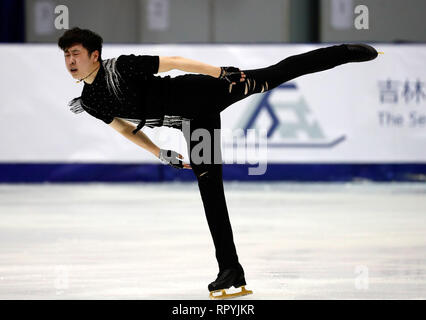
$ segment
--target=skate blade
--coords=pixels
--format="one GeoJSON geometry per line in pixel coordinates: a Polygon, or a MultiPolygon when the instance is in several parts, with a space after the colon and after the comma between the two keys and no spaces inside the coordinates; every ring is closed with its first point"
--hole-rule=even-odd
{"type": "Polygon", "coordinates": [[[218,300],[229,299],[247,295],[252,294],[254,293],[252,292],[254,291],[245,289],[245,286],[241,286],[241,291],[233,293],[228,293],[227,294],[226,289],[211,291],[209,297],[211,298],[209,299],[218,300]]]}

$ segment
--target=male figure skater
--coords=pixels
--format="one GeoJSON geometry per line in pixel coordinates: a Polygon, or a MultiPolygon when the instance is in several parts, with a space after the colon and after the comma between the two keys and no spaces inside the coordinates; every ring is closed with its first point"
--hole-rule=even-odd
{"type": "Polygon", "coordinates": [[[64,51],[66,68],[74,78],[85,82],[81,96],[70,101],[71,110],[76,113],[84,111],[106,123],[125,137],[155,155],[162,162],[177,168],[192,169],[197,179],[209,228],[214,242],[219,269],[217,279],[208,285],[211,298],[227,298],[252,293],[244,288],[246,284],[243,268],[239,262],[235,246],[223,188],[221,150],[212,146],[220,146],[220,136],[214,134],[214,129],[221,129],[220,112],[232,104],[255,93],[261,93],[272,89],[287,81],[306,74],[323,71],[346,63],[367,61],[375,59],[378,53],[373,47],[363,44],[345,44],[332,46],[289,57],[273,65],[264,68],[248,70],[240,70],[235,67],[218,67],[177,56],[122,55],[117,58],[102,60],[102,38],[92,31],[74,28],[65,32],[58,42],[58,46],[64,51]],[[162,149],[154,144],[140,129],[145,125],[149,127],[166,126],[181,129],[187,143],[190,165],[182,162],[183,157],[175,151],[162,149]],[[193,131],[201,128],[208,131],[211,137],[210,150],[203,150],[203,162],[193,158],[192,152],[199,142],[191,139],[193,131]],[[192,73],[174,77],[167,76],[163,77],[153,75],[174,69],[192,73]],[[237,294],[229,294],[226,290],[233,287],[242,289],[237,294]]]}

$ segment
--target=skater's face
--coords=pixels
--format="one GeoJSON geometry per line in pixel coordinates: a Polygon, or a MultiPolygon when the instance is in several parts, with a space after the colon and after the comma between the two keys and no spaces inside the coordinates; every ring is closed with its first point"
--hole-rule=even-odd
{"type": "Polygon", "coordinates": [[[69,71],[73,78],[78,79],[84,78],[93,71],[96,66],[99,56],[99,52],[96,50],[89,55],[88,50],[80,44],[76,44],[71,46],[64,51],[65,62],[67,70],[69,71]]]}

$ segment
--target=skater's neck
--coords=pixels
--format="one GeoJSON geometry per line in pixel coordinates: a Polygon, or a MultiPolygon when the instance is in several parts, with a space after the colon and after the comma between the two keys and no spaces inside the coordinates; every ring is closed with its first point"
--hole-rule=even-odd
{"type": "Polygon", "coordinates": [[[100,68],[100,62],[98,61],[93,64],[93,66],[92,71],[85,77],[79,81],[83,81],[88,84],[92,84],[93,83],[100,68]]]}

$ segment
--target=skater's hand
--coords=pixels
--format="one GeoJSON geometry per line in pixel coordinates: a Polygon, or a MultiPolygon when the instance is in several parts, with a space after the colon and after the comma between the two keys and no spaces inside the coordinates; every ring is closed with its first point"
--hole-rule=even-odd
{"type": "Polygon", "coordinates": [[[184,164],[181,159],[183,159],[182,155],[172,150],[170,150],[160,149],[159,156],[160,161],[164,164],[166,164],[178,169],[183,169],[181,168],[187,169],[191,169],[191,166],[188,164],[184,164]]]}
{"type": "Polygon", "coordinates": [[[223,79],[227,81],[228,82],[230,86],[230,91],[229,89],[230,93],[232,89],[232,86],[236,84],[238,82],[244,82],[246,79],[246,75],[240,69],[235,67],[230,66],[228,67],[221,67],[221,73],[219,77],[219,79],[223,79]]]}

